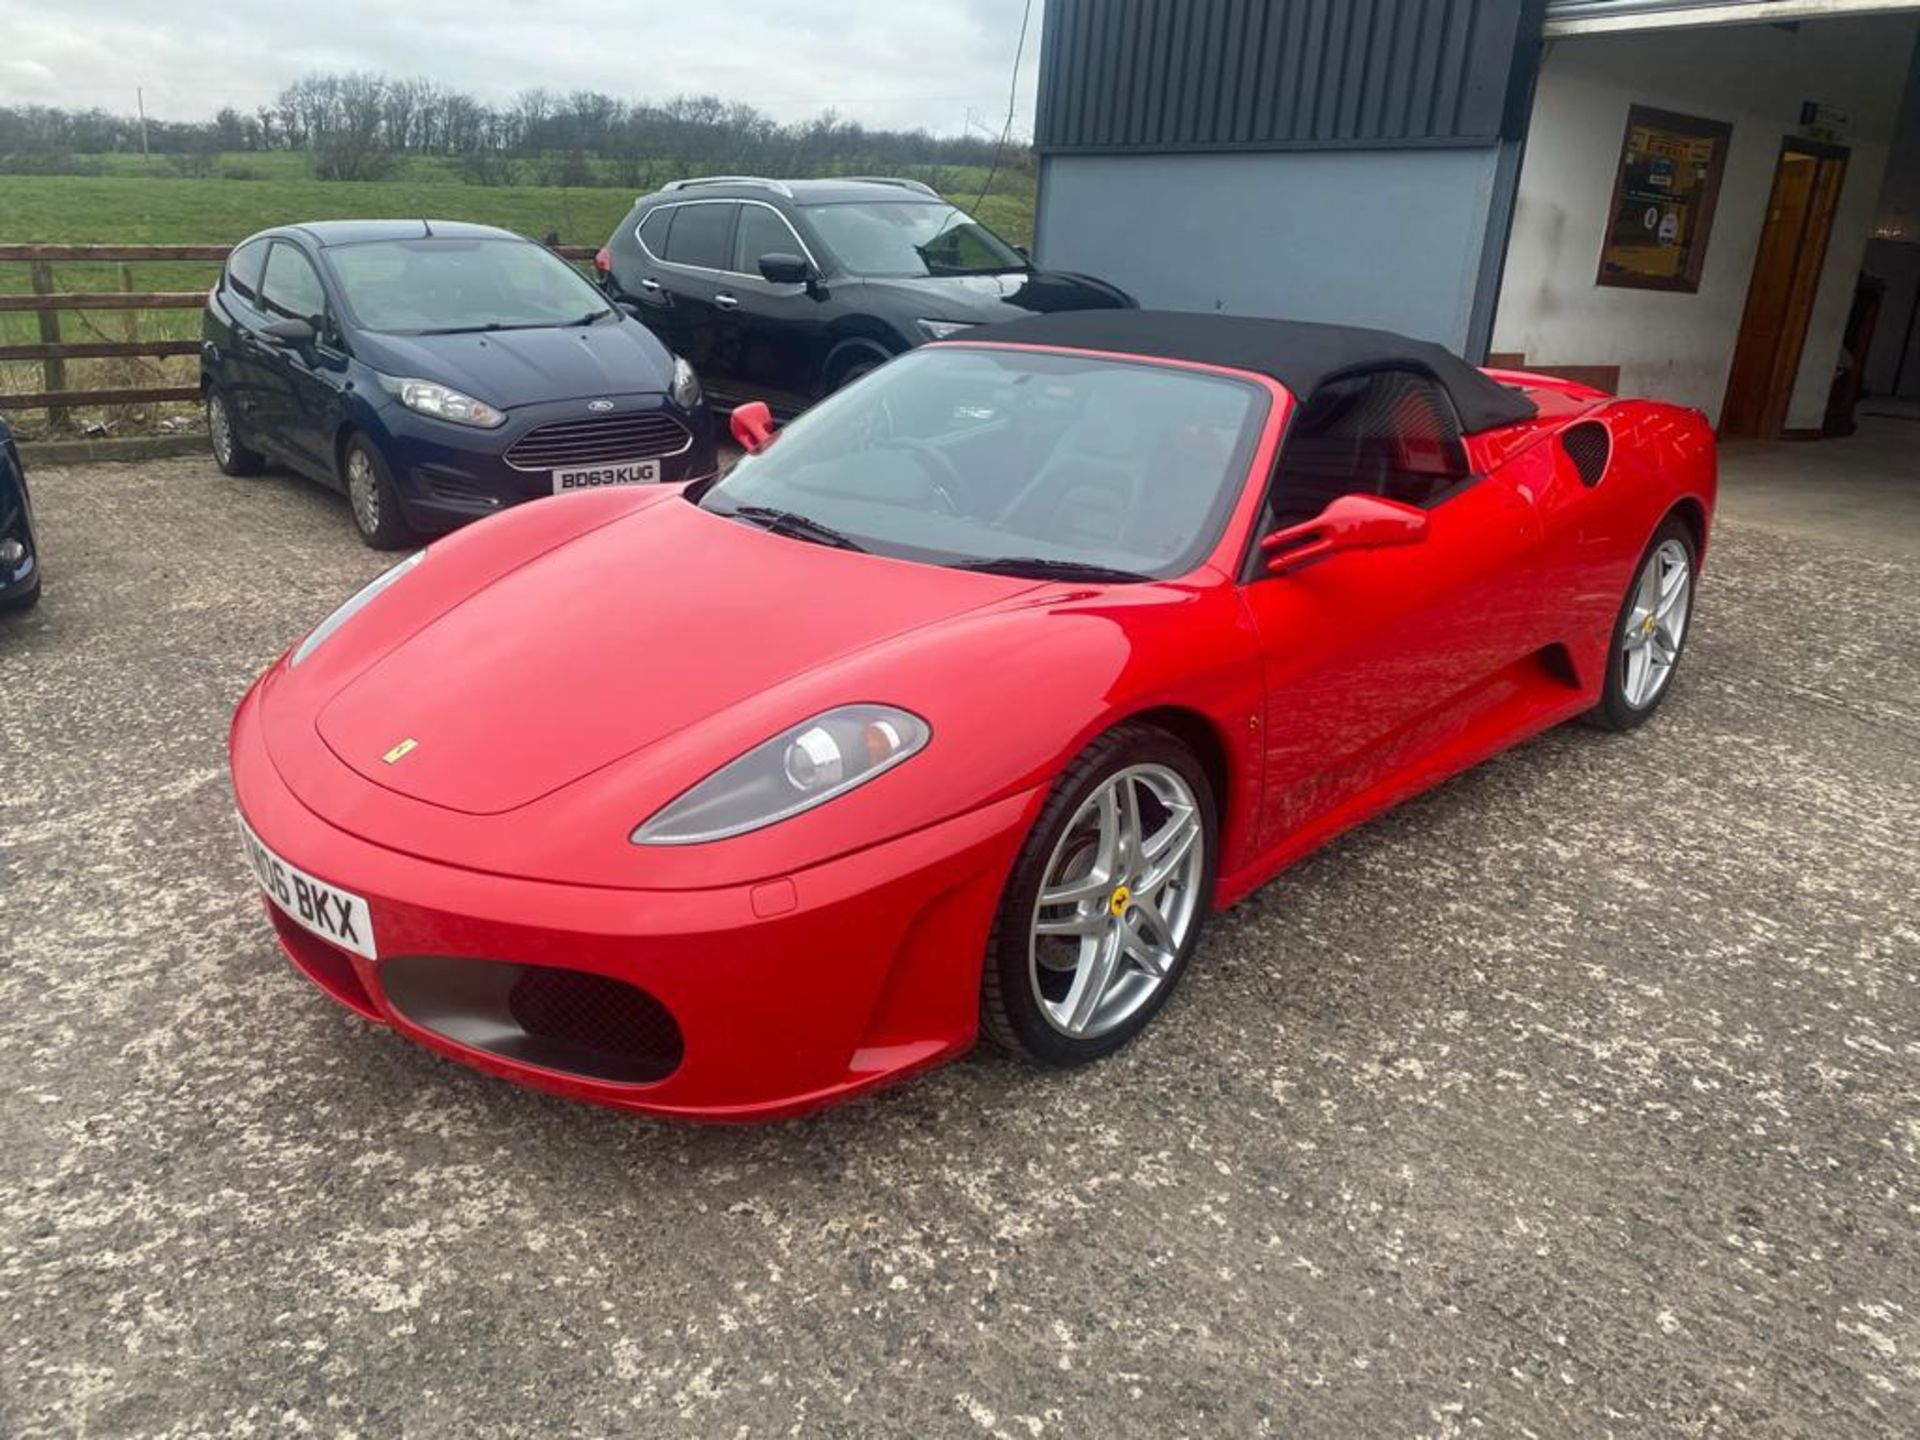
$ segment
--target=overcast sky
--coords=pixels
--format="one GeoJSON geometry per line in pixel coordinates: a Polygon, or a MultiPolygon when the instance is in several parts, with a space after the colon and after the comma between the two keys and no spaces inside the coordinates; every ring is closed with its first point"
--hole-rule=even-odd
{"type": "MultiPolygon", "coordinates": [[[[0,104],[36,103],[133,113],[136,86],[143,87],[149,115],[172,120],[207,119],[224,104],[249,112],[298,77],[313,71],[361,69],[427,77],[500,103],[525,88],[596,89],[630,100],[703,92],[754,104],[782,120],[806,118],[827,107],[870,125],[959,133],[969,126],[996,133],[1003,118],[1024,0],[578,0],[571,5],[495,0],[0,0],[0,104]]],[[[1030,133],[1042,0],[1034,0],[1015,117],[1016,136],[1030,133]]]]}

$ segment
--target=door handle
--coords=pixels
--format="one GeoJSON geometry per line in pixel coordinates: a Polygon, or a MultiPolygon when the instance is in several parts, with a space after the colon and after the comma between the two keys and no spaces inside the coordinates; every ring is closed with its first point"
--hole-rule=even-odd
{"type": "Polygon", "coordinates": [[[740,302],[735,296],[729,293],[721,292],[714,297],[714,303],[718,309],[730,311],[736,309],[740,302]]]}
{"type": "Polygon", "coordinates": [[[650,278],[643,278],[639,283],[638,289],[649,294],[657,294],[662,291],[662,287],[658,281],[650,278]]]}

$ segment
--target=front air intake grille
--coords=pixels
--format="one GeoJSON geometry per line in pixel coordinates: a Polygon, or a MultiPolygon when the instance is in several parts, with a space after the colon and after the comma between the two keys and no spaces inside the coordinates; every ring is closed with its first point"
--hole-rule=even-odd
{"type": "Polygon", "coordinates": [[[1604,474],[1610,457],[1611,439],[1606,427],[1596,421],[1586,421],[1571,426],[1561,437],[1561,444],[1577,470],[1584,485],[1590,488],[1598,484],[1604,474]]]}
{"type": "Polygon", "coordinates": [[[678,1068],[685,1052],[681,1032],[671,1012],[651,994],[623,981],[597,973],[500,961],[405,955],[382,963],[379,984],[393,1008],[410,1022],[464,1046],[542,1069],[616,1083],[639,1084],[661,1080],[678,1068]]]}
{"type": "Polygon", "coordinates": [[[507,999],[510,1014],[528,1034],[544,1040],[612,1056],[653,1057],[662,1063],[661,1075],[678,1064],[682,1041],[673,1019],[656,999],[631,985],[595,974],[543,967],[529,967],[516,982],[507,999]]]}
{"type": "Polygon", "coordinates": [[[506,451],[507,464],[526,472],[659,458],[680,454],[690,447],[693,436],[675,417],[656,410],[590,417],[579,420],[554,422],[531,430],[506,451]]]}

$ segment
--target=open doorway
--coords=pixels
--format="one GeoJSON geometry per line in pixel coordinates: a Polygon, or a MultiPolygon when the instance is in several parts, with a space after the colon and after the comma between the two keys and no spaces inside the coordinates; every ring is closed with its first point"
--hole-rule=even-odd
{"type": "Polygon", "coordinates": [[[1781,435],[1847,165],[1848,151],[1842,147],[1791,137],[1783,142],[1749,288],[1720,421],[1722,435],[1774,439],[1781,435]]]}

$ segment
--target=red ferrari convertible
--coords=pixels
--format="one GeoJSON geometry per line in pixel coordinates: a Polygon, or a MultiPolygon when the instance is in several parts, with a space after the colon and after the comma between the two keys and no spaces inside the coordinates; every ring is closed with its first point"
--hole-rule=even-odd
{"type": "Polygon", "coordinates": [[[735,416],[748,456],[723,479],[556,497],[438,540],[355,595],[261,677],[238,707],[230,753],[246,851],[291,962],[343,1004],[453,1058],[527,1084],[652,1114],[720,1119],[768,1118],[846,1098],[963,1053],[981,1033],[1042,1065],[1077,1065],[1115,1050],[1151,1022],[1192,960],[1205,920],[1335,833],[1531,734],[1576,716],[1623,731],[1660,706],[1682,651],[1715,498],[1715,442],[1700,413],[1525,374],[1483,372],[1436,347],[1381,332],[1213,316],[1104,311],[1037,317],[913,350],[773,435],[763,409],[735,416]]]}

